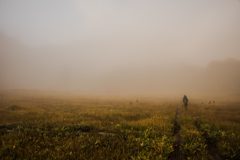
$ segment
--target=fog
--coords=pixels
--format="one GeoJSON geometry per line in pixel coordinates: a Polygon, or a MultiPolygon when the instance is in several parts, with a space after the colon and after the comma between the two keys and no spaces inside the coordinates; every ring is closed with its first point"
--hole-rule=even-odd
{"type": "Polygon", "coordinates": [[[205,93],[217,93],[224,92],[240,96],[240,2],[236,0],[211,0],[191,1],[185,0],[180,2],[168,1],[144,1],[140,0],[126,1],[82,1],[78,0],[66,1],[34,1],[28,0],[18,1],[14,0],[10,1],[0,0],[0,90],[7,90],[12,89],[27,90],[64,91],[76,92],[84,94],[133,94],[188,93],[198,92],[205,93]]]}

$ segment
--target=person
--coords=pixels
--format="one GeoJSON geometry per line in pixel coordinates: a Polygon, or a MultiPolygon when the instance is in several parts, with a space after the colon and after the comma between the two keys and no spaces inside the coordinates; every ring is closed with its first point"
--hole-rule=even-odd
{"type": "Polygon", "coordinates": [[[186,95],[184,95],[183,100],[184,103],[185,99],[188,104],[188,99],[186,95]]]}
{"type": "Polygon", "coordinates": [[[188,111],[187,107],[188,103],[188,99],[186,95],[184,95],[183,100],[184,105],[185,109],[185,113],[186,112],[188,111]]]}

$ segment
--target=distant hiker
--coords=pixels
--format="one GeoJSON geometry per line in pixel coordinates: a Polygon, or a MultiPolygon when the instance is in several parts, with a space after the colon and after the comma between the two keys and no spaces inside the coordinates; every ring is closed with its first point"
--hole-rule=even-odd
{"type": "Polygon", "coordinates": [[[185,109],[185,111],[187,111],[188,99],[186,95],[184,95],[183,100],[184,105],[185,109]]]}
{"type": "Polygon", "coordinates": [[[186,95],[184,95],[183,100],[183,104],[184,102],[184,101],[188,102],[188,99],[186,95]]]}

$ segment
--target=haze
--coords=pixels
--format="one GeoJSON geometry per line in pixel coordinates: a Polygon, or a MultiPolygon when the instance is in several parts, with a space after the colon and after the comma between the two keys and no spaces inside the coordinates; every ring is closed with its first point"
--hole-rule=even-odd
{"type": "Polygon", "coordinates": [[[225,92],[240,95],[240,4],[238,0],[164,1],[145,1],[139,0],[123,1],[87,1],[73,0],[65,1],[61,0],[41,1],[24,0],[20,1],[14,0],[0,0],[0,89],[52,90],[69,91],[75,91],[83,93],[132,94],[140,93],[145,94],[167,93],[178,92],[184,93],[195,92],[225,92]]]}

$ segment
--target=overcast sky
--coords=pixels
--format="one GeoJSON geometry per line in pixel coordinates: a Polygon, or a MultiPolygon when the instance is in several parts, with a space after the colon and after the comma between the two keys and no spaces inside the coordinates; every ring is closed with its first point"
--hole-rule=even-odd
{"type": "Polygon", "coordinates": [[[179,1],[175,0],[151,0],[147,1],[139,0],[73,0],[0,0],[0,31],[18,40],[25,45],[32,47],[49,46],[76,45],[84,41],[85,47],[93,43],[97,46],[95,51],[97,55],[117,57],[128,56],[130,60],[129,63],[140,64],[158,63],[159,59],[165,59],[166,63],[184,62],[188,59],[189,64],[194,64],[202,66],[213,60],[222,60],[229,57],[233,58],[240,59],[240,0],[200,0],[196,1],[188,0],[183,0],[179,1]],[[132,60],[137,57],[138,61],[132,60]]]}

